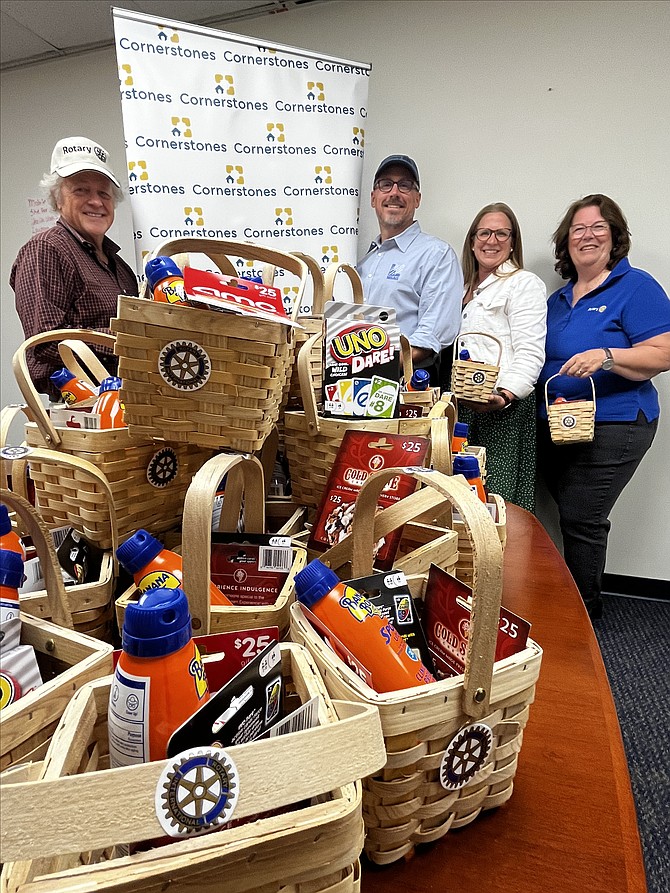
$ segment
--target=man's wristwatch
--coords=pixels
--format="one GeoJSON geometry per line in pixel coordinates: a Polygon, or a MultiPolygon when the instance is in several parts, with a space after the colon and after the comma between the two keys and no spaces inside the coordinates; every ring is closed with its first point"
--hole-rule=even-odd
{"type": "Polygon", "coordinates": [[[607,346],[603,348],[606,356],[601,365],[601,369],[607,371],[611,370],[615,362],[614,358],[611,351],[607,346]]]}

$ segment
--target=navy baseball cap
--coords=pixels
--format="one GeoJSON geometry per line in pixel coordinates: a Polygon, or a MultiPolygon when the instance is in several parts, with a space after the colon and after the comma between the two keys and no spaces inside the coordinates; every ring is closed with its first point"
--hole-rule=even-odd
{"type": "Polygon", "coordinates": [[[418,186],[420,185],[418,167],[413,159],[406,155],[392,155],[385,158],[378,167],[372,182],[377,180],[385,169],[393,165],[400,165],[406,167],[412,174],[418,186]]]}

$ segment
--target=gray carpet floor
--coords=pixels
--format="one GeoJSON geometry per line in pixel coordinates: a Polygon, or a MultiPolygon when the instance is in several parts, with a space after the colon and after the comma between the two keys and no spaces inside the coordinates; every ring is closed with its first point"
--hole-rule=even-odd
{"type": "Polygon", "coordinates": [[[600,646],[617,710],[629,766],[647,875],[648,893],[670,893],[670,602],[618,596],[606,596],[604,617],[593,623],[600,646]]]}

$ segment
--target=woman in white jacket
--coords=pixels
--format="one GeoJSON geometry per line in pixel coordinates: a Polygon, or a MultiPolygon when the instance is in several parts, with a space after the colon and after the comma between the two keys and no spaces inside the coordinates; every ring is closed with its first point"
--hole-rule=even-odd
{"type": "Polygon", "coordinates": [[[458,348],[467,347],[473,360],[496,364],[499,348],[493,340],[464,334],[470,332],[483,332],[494,336],[503,344],[496,390],[487,404],[459,402],[459,420],[469,424],[469,443],[487,447],[487,488],[505,499],[529,510],[534,511],[536,423],[535,384],[544,365],[547,303],[546,286],[536,275],[523,269],[522,239],[518,221],[512,210],[505,203],[493,203],[483,208],[475,217],[465,239],[462,256],[465,288],[458,348]]]}

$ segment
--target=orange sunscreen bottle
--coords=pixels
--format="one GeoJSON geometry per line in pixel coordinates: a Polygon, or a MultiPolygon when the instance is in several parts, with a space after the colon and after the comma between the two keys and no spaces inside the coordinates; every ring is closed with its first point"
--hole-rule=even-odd
{"type": "Polygon", "coordinates": [[[200,655],[192,638],[191,621],[186,597],[182,589],[152,589],[141,597],[138,603],[130,603],[126,608],[122,632],[122,649],[111,686],[108,716],[110,758],[112,767],[124,766],[166,758],[167,744],[171,734],[209,698],[209,690],[200,655]]]}
{"type": "Polygon", "coordinates": [[[388,620],[377,613],[371,602],[355,590],[340,582],[336,574],[316,558],[295,576],[296,595],[300,602],[310,609],[372,674],[373,687],[380,693],[415,687],[435,681],[433,677],[421,661],[416,658],[404,640],[388,620]]]}
{"type": "Polygon", "coordinates": [[[481,501],[485,503],[487,502],[486,492],[482,480],[477,457],[469,454],[460,453],[453,458],[453,475],[461,474],[466,478],[470,487],[478,496],[481,501]]]}
{"type": "Polygon", "coordinates": [[[23,561],[25,561],[26,554],[24,545],[17,533],[13,530],[7,506],[3,503],[0,503],[0,549],[14,552],[20,555],[23,561]]]}
{"type": "Polygon", "coordinates": [[[102,380],[99,389],[99,396],[92,409],[92,413],[100,415],[100,429],[125,428],[124,414],[119,395],[119,390],[121,386],[121,379],[115,376],[110,376],[102,380]]]}
{"type": "Polygon", "coordinates": [[[50,375],[50,380],[60,391],[64,401],[69,406],[77,405],[83,407],[93,405],[97,398],[97,392],[95,388],[87,382],[82,379],[76,377],[72,372],[64,368],[50,375]]]}
{"type": "MultiPolygon", "coordinates": [[[[0,552],[0,655],[6,653],[20,644],[21,623],[19,613],[20,615],[19,589],[23,582],[23,559],[19,553],[3,548],[0,552]]],[[[5,701],[4,695],[0,694],[0,700],[5,701]]]]}
{"type": "MultiPolygon", "coordinates": [[[[118,547],[116,557],[125,570],[134,577],[135,584],[141,593],[156,588],[177,588],[181,586],[183,574],[181,557],[172,551],[163,548],[162,544],[145,530],[141,529],[118,547]]],[[[230,601],[210,580],[210,605],[232,605],[230,601]]]]}
{"type": "Polygon", "coordinates": [[[451,449],[452,453],[460,453],[468,444],[468,439],[469,427],[466,423],[456,422],[454,425],[454,429],[452,438],[451,449]]]}
{"type": "Polygon", "coordinates": [[[175,262],[169,257],[159,256],[148,261],[145,267],[145,272],[150,290],[154,301],[172,304],[184,304],[186,300],[184,289],[184,281],[182,272],[175,262]]]}

